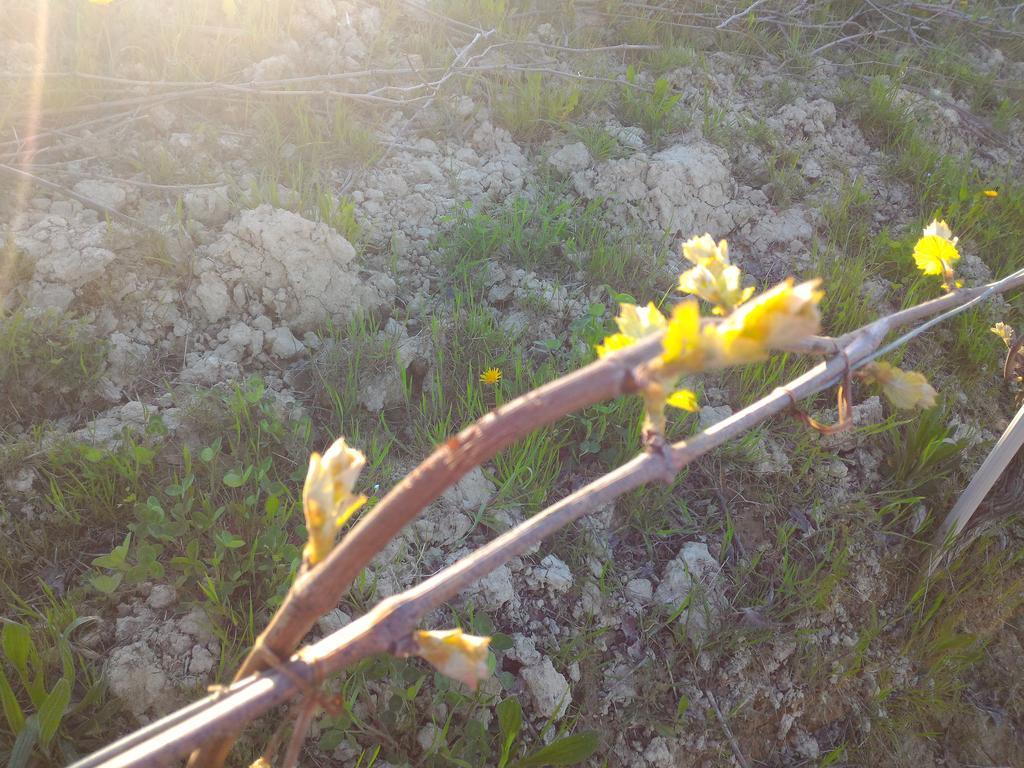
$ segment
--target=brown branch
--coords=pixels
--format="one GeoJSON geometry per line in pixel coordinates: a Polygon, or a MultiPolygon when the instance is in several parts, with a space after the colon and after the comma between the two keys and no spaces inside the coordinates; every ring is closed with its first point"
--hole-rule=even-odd
{"type": "MultiPolygon", "coordinates": [[[[691,439],[656,452],[644,453],[548,508],[415,587],[381,602],[366,615],[296,654],[280,669],[242,679],[231,687],[161,721],[84,760],[73,767],[165,765],[208,743],[224,744],[248,722],[361,659],[383,651],[403,655],[421,618],[512,557],[523,555],[558,530],[629,491],[654,480],[668,481],[692,461],[790,407],[793,402],[829,388],[844,378],[848,370],[869,361],[888,332],[992,293],[1002,293],[1024,285],[1023,270],[985,287],[962,290],[875,321],[843,337],[842,353],[691,439]]],[[[366,560],[388,531],[397,531],[396,521],[435,499],[441,485],[487,457],[556,414],[570,401],[578,407],[597,401],[596,391],[610,398],[634,387],[632,369],[660,350],[660,340],[654,338],[591,365],[514,402],[461,433],[456,446],[441,448],[367,516],[318,568],[299,579],[289,596],[293,614],[334,607],[336,591],[347,587],[332,578],[359,570],[345,559],[366,560]],[[437,493],[428,500],[406,498],[421,487],[437,493]],[[390,510],[386,516],[377,513],[388,503],[390,510]],[[498,443],[484,443],[481,433],[498,443]],[[302,593],[302,609],[294,608],[302,593]]],[[[297,632],[296,627],[278,624],[278,639],[297,632]]]]}

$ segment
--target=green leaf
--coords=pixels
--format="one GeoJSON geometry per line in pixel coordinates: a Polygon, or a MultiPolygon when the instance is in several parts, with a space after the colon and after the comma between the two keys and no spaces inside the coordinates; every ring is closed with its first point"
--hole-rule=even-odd
{"type": "Polygon", "coordinates": [[[690,702],[687,696],[682,695],[678,701],[676,715],[677,719],[682,719],[685,715],[689,708],[690,702]]]}
{"type": "Polygon", "coordinates": [[[222,529],[216,533],[214,537],[217,543],[228,549],[235,549],[244,546],[245,542],[242,538],[235,536],[230,532],[222,529]]]}
{"type": "Polygon", "coordinates": [[[4,623],[3,629],[0,633],[0,643],[7,658],[16,668],[22,677],[26,678],[28,674],[27,663],[32,643],[29,629],[20,623],[8,621],[4,623]]]}
{"type": "Polygon", "coordinates": [[[25,721],[24,714],[18,701],[1,666],[0,669],[0,701],[8,724],[11,732],[16,734],[20,732],[24,725],[25,721]]]}
{"type": "Polygon", "coordinates": [[[97,463],[104,459],[106,452],[96,447],[86,447],[82,449],[82,455],[85,460],[91,463],[97,463]]]}
{"type": "Polygon", "coordinates": [[[40,729],[37,716],[33,715],[25,721],[24,727],[19,732],[9,756],[7,768],[26,768],[29,764],[34,748],[38,740],[40,729]]]}
{"type": "Polygon", "coordinates": [[[521,728],[522,722],[522,712],[520,702],[515,698],[507,698],[498,704],[495,710],[498,717],[499,727],[502,738],[502,753],[498,768],[503,768],[507,764],[512,746],[521,728]]]}
{"type": "Polygon", "coordinates": [[[280,498],[276,495],[270,495],[265,499],[264,507],[266,514],[273,516],[277,513],[280,507],[280,498]]]}
{"type": "Polygon", "coordinates": [[[223,477],[223,484],[230,488],[236,488],[241,486],[246,481],[243,475],[239,470],[234,469],[227,472],[223,477]]]}
{"type": "Polygon", "coordinates": [[[554,766],[575,765],[589,758],[597,749],[599,745],[599,737],[596,731],[588,731],[562,738],[528,756],[515,764],[517,768],[533,768],[543,766],[554,766]]]}
{"type": "Polygon", "coordinates": [[[90,576],[89,581],[91,585],[100,592],[106,595],[110,595],[116,590],[123,580],[123,573],[116,573],[111,575],[103,574],[97,574],[90,576]]]}
{"type": "Polygon", "coordinates": [[[123,542],[112,550],[109,554],[100,556],[93,559],[92,564],[97,567],[119,570],[123,569],[129,552],[132,533],[128,533],[123,542]]]}
{"type": "Polygon", "coordinates": [[[67,680],[62,677],[51,691],[39,709],[38,715],[39,723],[39,741],[44,750],[48,748],[64,716],[71,698],[71,686],[67,680]]]}

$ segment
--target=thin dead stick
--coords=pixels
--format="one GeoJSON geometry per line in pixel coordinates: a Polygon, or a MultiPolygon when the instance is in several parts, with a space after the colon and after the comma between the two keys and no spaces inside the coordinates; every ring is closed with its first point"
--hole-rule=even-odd
{"type": "MultiPolygon", "coordinates": [[[[207,743],[229,741],[248,722],[294,696],[303,682],[310,686],[365,657],[379,652],[407,653],[409,636],[424,616],[509,559],[524,554],[564,526],[637,487],[656,480],[668,480],[694,460],[791,406],[791,402],[827,389],[844,378],[850,368],[866,363],[888,333],[898,328],[971,301],[979,296],[1005,292],[1024,285],[1024,269],[985,287],[963,290],[874,321],[844,337],[843,353],[689,440],[678,443],[665,450],[641,455],[552,506],[414,588],[381,602],[369,613],[321,641],[300,651],[286,664],[287,674],[277,670],[245,678],[221,693],[148,727],[145,738],[134,735],[77,764],[76,768],[103,766],[164,765],[207,743]]],[[[656,336],[566,378],[573,381],[582,374],[611,392],[610,380],[628,376],[628,365],[640,365],[661,347],[656,336]]],[[[366,553],[353,547],[351,534],[334,551],[327,561],[303,577],[301,590],[329,593],[324,610],[334,606],[339,585],[328,567],[341,551],[362,560],[366,553]]],[[[418,470],[391,494],[406,492],[417,484],[418,470]]],[[[365,528],[374,515],[370,514],[359,524],[365,528]]],[[[393,519],[377,525],[392,526],[393,519]]],[[[488,452],[477,445],[477,454],[488,452]]],[[[337,596],[348,587],[342,583],[337,596]]],[[[529,408],[519,415],[530,416],[529,408]]]]}
{"type": "MultiPolygon", "coordinates": [[[[440,79],[432,85],[433,91],[431,95],[405,122],[392,138],[396,140],[401,138],[413,124],[433,103],[444,83],[451,78],[457,68],[462,65],[470,51],[482,40],[486,40],[495,34],[495,28],[485,31],[479,31],[457,54],[450,65],[440,79]]],[[[360,174],[353,174],[341,185],[338,191],[339,196],[346,194],[362,175],[360,174]]],[[[377,160],[376,165],[381,165],[394,152],[395,144],[391,143],[386,148],[381,157],[377,160]]]]}
{"type": "Polygon", "coordinates": [[[151,226],[143,222],[90,199],[62,186],[46,180],[25,171],[0,164],[0,172],[27,180],[36,185],[58,193],[64,196],[79,202],[85,207],[128,225],[149,230],[154,230],[151,226]]]}
{"type": "Polygon", "coordinates": [[[756,0],[748,7],[742,11],[734,14],[717,25],[717,29],[725,29],[733,22],[745,17],[751,13],[768,0],[756,0]]]}
{"type": "Polygon", "coordinates": [[[725,717],[721,710],[715,697],[711,691],[706,691],[705,694],[708,699],[733,752],[735,758],[742,768],[749,768],[749,764],[736,739],[725,717]]]}
{"type": "Polygon", "coordinates": [[[1014,457],[1024,446],[1024,407],[1022,407],[1008,426],[971,480],[966,489],[949,512],[937,531],[933,540],[933,552],[929,559],[928,574],[932,575],[954,539],[967,525],[975,512],[1014,457]]]}

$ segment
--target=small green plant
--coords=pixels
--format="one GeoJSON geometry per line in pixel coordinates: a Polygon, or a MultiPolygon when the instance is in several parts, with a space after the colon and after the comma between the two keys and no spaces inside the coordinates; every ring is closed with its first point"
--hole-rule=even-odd
{"type": "Polygon", "coordinates": [[[335,198],[328,192],[322,191],[317,198],[317,209],[318,219],[330,226],[352,243],[358,243],[361,233],[361,228],[355,216],[355,203],[348,197],[335,198]]]}
{"type": "Polygon", "coordinates": [[[803,196],[806,186],[803,176],[799,168],[799,154],[793,149],[780,149],[769,157],[767,163],[768,183],[766,187],[766,193],[772,204],[780,208],[787,208],[803,196]]]}
{"type": "Polygon", "coordinates": [[[108,734],[104,722],[113,713],[105,698],[105,688],[93,668],[76,648],[73,637],[77,631],[98,618],[78,616],[70,600],[57,598],[48,590],[44,595],[46,607],[41,610],[34,609],[18,597],[12,596],[12,605],[22,620],[4,619],[0,637],[0,703],[4,717],[0,722],[0,753],[6,753],[7,765],[17,767],[33,764],[54,765],[66,764],[76,754],[76,748],[94,745],[108,734]]]}
{"type": "Polygon", "coordinates": [[[106,344],[94,336],[86,324],[72,316],[51,311],[29,314],[21,309],[5,315],[0,314],[0,407],[0,423],[15,421],[34,423],[61,416],[79,408],[97,382],[105,366],[106,344]]]}
{"type": "Polygon", "coordinates": [[[577,84],[547,79],[539,72],[529,72],[522,76],[498,80],[492,95],[492,103],[496,120],[517,139],[529,142],[544,140],[554,129],[563,127],[568,119],[574,114],[580,105],[581,92],[577,84]]]}
{"type": "Polygon", "coordinates": [[[526,751],[518,740],[522,729],[522,712],[520,702],[515,698],[510,697],[499,703],[495,709],[499,724],[500,750],[496,764],[500,768],[539,768],[543,766],[575,765],[584,762],[596,752],[600,742],[597,732],[590,731],[559,737],[546,746],[524,755],[526,751]]]}
{"type": "Polygon", "coordinates": [[[676,114],[676,107],[681,98],[681,94],[673,94],[671,84],[664,78],[658,78],[654,83],[650,92],[635,87],[638,82],[638,72],[631,64],[626,71],[626,83],[621,92],[621,119],[627,124],[640,126],[645,130],[654,145],[658,146],[664,135],[683,127],[686,122],[684,117],[676,114]]]}
{"type": "Polygon", "coordinates": [[[584,144],[592,158],[599,162],[623,156],[624,154],[623,148],[619,141],[606,130],[598,126],[589,125],[572,128],[572,132],[575,138],[584,144]]]}
{"type": "Polygon", "coordinates": [[[943,408],[932,408],[922,412],[913,420],[888,432],[889,446],[887,464],[891,481],[896,486],[907,491],[925,492],[955,470],[955,461],[966,445],[963,440],[956,441],[951,438],[952,430],[946,423],[946,416],[943,408]]]}

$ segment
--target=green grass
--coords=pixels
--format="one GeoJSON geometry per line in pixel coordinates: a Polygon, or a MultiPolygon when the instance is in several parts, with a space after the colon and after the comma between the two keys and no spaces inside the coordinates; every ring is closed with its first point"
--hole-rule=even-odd
{"type": "Polygon", "coordinates": [[[28,314],[23,309],[0,315],[0,390],[0,423],[19,422],[33,424],[87,409],[105,365],[106,345],[85,322],[74,317],[50,311],[28,314]]]}
{"type": "Polygon", "coordinates": [[[448,229],[437,240],[448,272],[461,289],[480,293],[479,276],[482,267],[492,261],[536,271],[545,276],[571,280],[576,270],[581,267],[591,285],[629,294],[650,295],[666,290],[669,280],[662,268],[666,260],[665,243],[652,242],[632,232],[616,232],[603,221],[600,199],[586,203],[574,200],[560,184],[547,184],[531,198],[518,197],[491,209],[474,211],[468,206],[457,210],[448,217],[448,229]]]}
{"type": "Polygon", "coordinates": [[[4,603],[9,604],[0,634],[0,698],[4,717],[0,722],[0,754],[13,766],[33,755],[39,765],[63,765],[77,758],[83,751],[102,747],[109,737],[109,726],[119,718],[119,705],[109,697],[87,650],[78,643],[83,630],[98,623],[100,617],[80,615],[72,599],[57,597],[48,589],[35,606],[5,588],[4,603]]]}

